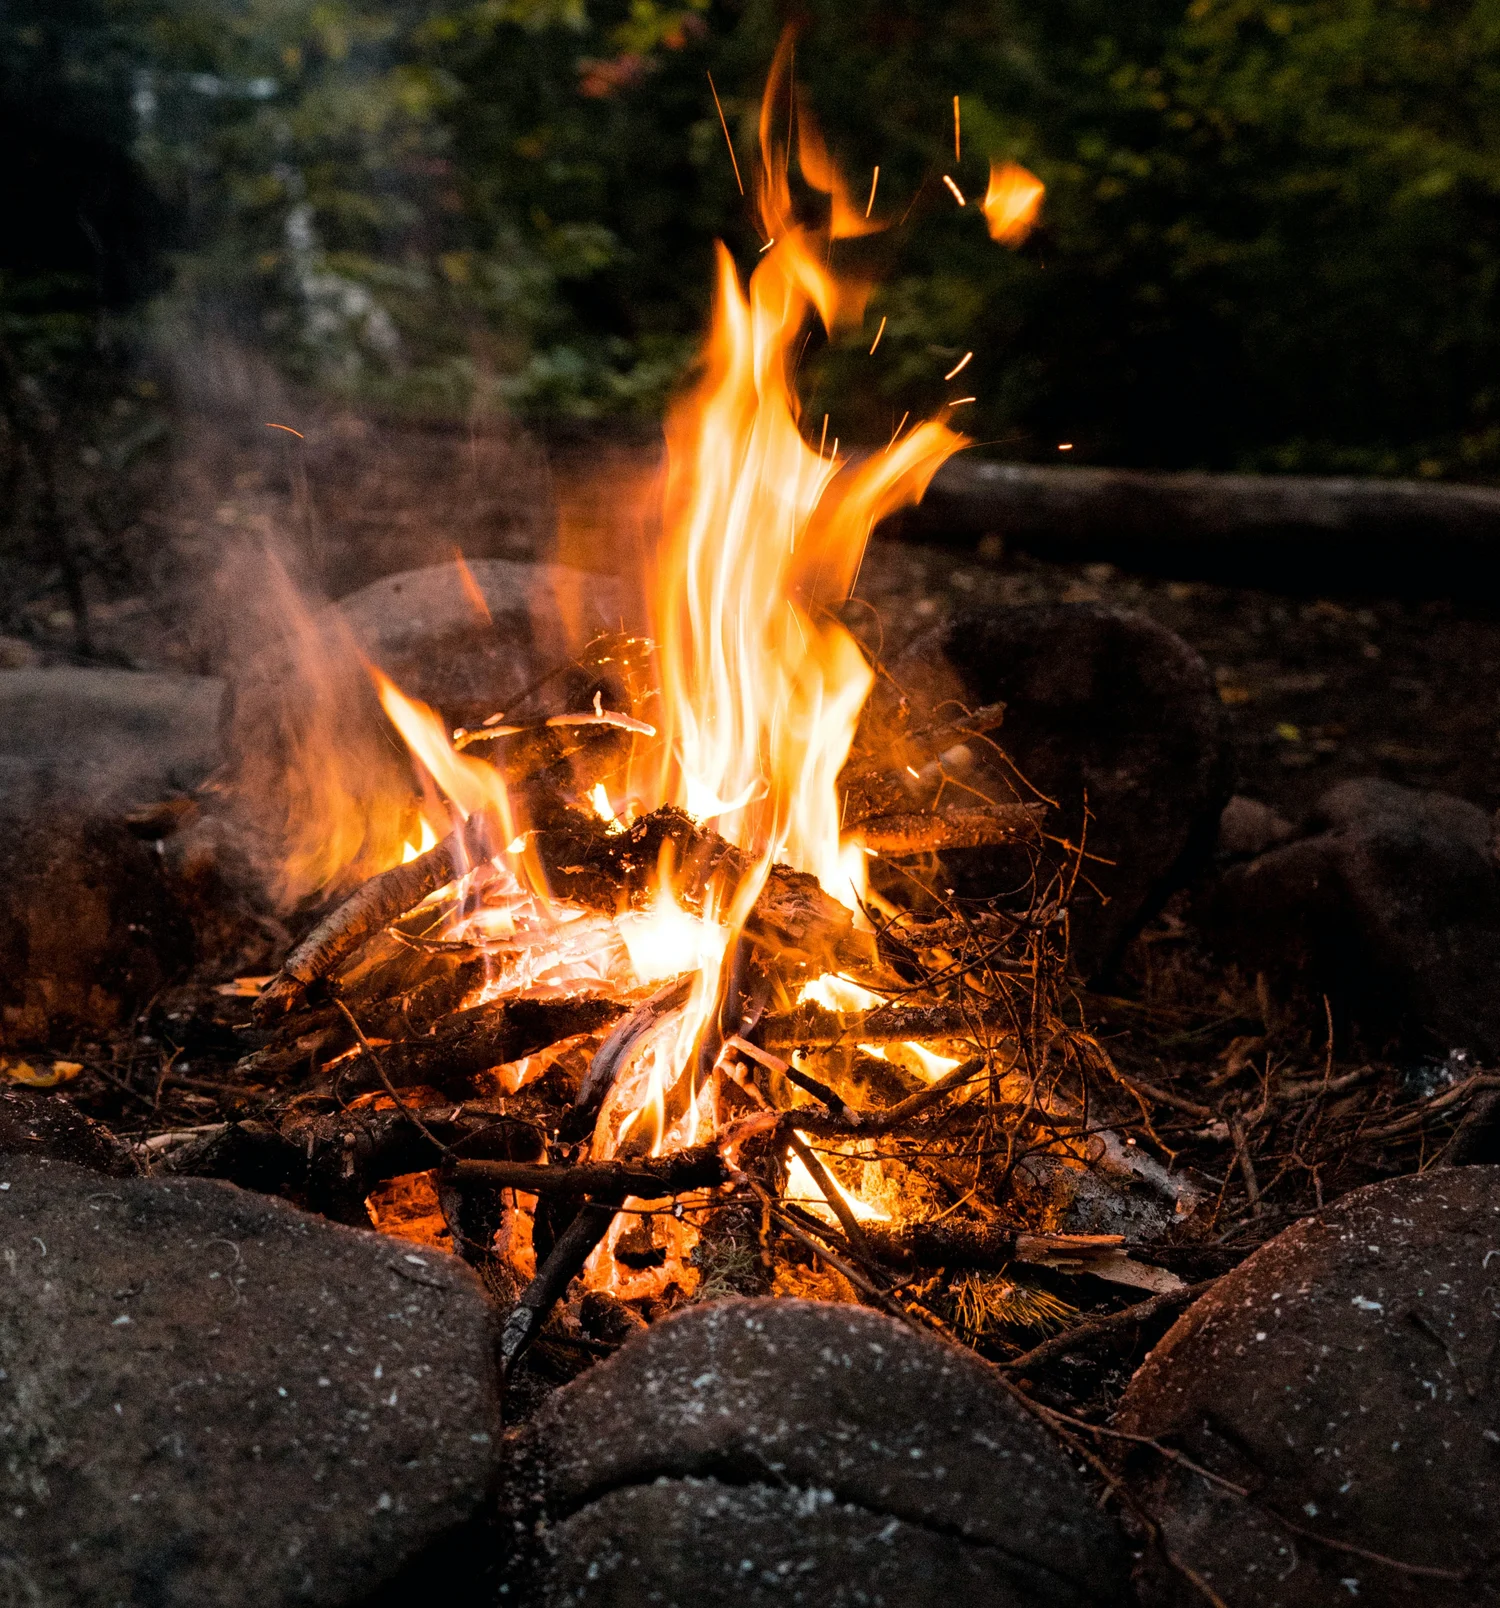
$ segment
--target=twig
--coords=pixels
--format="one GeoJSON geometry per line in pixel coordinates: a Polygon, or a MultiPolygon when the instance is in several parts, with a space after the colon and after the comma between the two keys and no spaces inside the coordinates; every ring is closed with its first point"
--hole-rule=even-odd
{"type": "Polygon", "coordinates": [[[1174,1291],[1161,1293],[1116,1313],[1086,1320],[1064,1333],[1045,1341],[1011,1361],[997,1365],[1009,1372],[1023,1372],[1040,1366],[1079,1349],[1095,1341],[1148,1322],[1165,1312],[1187,1305],[1212,1288],[1216,1280],[1211,1279],[1174,1291]]]}
{"type": "Polygon", "coordinates": [[[927,1088],[880,1112],[861,1112],[857,1124],[847,1123],[806,1110],[788,1114],[784,1120],[804,1132],[820,1137],[874,1136],[888,1133],[902,1126],[958,1088],[976,1078],[985,1069],[986,1057],[976,1056],[962,1063],[927,1088]]]}
{"type": "Polygon", "coordinates": [[[822,1163],[796,1131],[789,1135],[789,1146],[802,1162],[812,1180],[839,1221],[851,1248],[864,1263],[874,1262],[875,1255],[859,1223],[842,1192],[831,1178],[822,1163]]]}
{"type": "Polygon", "coordinates": [[[391,1081],[378,1054],[368,1040],[356,1019],[343,1000],[335,997],[334,1004],[347,1021],[357,1040],[359,1047],[373,1067],[386,1092],[393,1101],[396,1107],[440,1153],[446,1155],[450,1147],[439,1141],[416,1112],[404,1104],[391,1081]]]}

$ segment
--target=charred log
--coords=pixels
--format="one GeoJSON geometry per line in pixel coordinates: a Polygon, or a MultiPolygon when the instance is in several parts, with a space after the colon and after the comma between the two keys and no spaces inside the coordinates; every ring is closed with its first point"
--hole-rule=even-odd
{"type": "Polygon", "coordinates": [[[729,1181],[729,1171],[715,1147],[706,1146],[649,1158],[627,1161],[587,1162],[569,1166],[550,1166],[511,1161],[461,1160],[451,1163],[445,1173],[461,1188],[511,1188],[538,1194],[635,1197],[651,1200],[719,1186],[729,1181]]]}
{"type": "Polygon", "coordinates": [[[861,1012],[834,1012],[814,1003],[802,1004],[791,1012],[764,1017],[756,1036],[765,1047],[776,1050],[803,1049],[836,1045],[960,1039],[1006,1032],[1015,1026],[1011,1013],[1002,1003],[977,999],[971,1002],[924,1004],[887,1004],[861,1012]]]}
{"type": "Polygon", "coordinates": [[[857,823],[853,831],[865,848],[892,859],[949,849],[982,847],[1037,840],[1044,805],[998,804],[984,807],[878,815],[857,823]]]}

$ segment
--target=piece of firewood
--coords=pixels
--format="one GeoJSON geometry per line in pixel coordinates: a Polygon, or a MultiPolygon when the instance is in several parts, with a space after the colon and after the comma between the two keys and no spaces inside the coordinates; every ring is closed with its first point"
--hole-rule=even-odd
{"type": "Polygon", "coordinates": [[[949,808],[933,812],[911,812],[873,816],[854,825],[853,834],[865,848],[890,859],[944,850],[1000,845],[1020,841],[1034,841],[1039,835],[1043,805],[995,804],[982,807],[949,808]]]}
{"type": "Polygon", "coordinates": [[[628,1161],[594,1161],[565,1166],[551,1166],[512,1161],[460,1160],[450,1163],[444,1174],[462,1188],[510,1188],[537,1194],[635,1196],[644,1200],[658,1199],[722,1185],[729,1180],[729,1171],[715,1147],[705,1146],[628,1161]]]}
{"type": "Polygon", "coordinates": [[[810,1001],[792,1011],[764,1018],[755,1036],[766,1048],[778,1050],[819,1047],[845,1043],[860,1044],[971,1038],[974,1034],[1003,1032],[1014,1028],[1014,1015],[1000,1002],[977,1000],[961,1003],[909,1004],[891,1003],[860,1012],[834,1012],[810,1001]]]}

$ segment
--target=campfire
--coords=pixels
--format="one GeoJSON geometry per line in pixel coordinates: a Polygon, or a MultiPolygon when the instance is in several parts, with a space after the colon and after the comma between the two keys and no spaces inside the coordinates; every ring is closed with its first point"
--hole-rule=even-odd
{"type": "MultiPolygon", "coordinates": [[[[552,1331],[576,1339],[584,1305],[597,1329],[628,1327],[697,1295],[738,1289],[854,1298],[976,1339],[1008,1314],[1032,1314],[1056,1299],[1009,1271],[1019,1265],[1082,1268],[1157,1291],[1178,1281],[1127,1256],[1119,1234],[1056,1234],[1060,1173],[1101,1167],[1191,1210],[1191,1190],[1089,1119],[1089,1083],[1109,1062],[1065,1007],[1066,908],[1085,850],[1047,839],[1043,801],[989,796],[968,778],[975,748],[995,749],[1002,708],[917,707],[881,674],[839,619],[875,522],[920,497],[938,466],[967,443],[940,417],[897,432],[885,449],[851,458],[805,432],[793,379],[810,328],[859,325],[871,286],[830,268],[837,242],[881,227],[852,201],[804,106],[784,134],[773,109],[789,104],[785,50],[765,91],[756,200],[765,246],[747,284],[721,246],[711,328],[696,385],[671,411],[653,517],[659,533],[647,581],[648,634],[599,636],[548,681],[460,729],[375,671],[383,711],[405,743],[421,793],[402,860],[371,877],[299,942],[255,1004],[265,1042],[240,1064],[242,1078],[267,1082],[312,1065],[312,1079],[280,1101],[276,1141],[305,1157],[303,1194],[332,1214],[451,1241],[510,1307],[503,1352],[512,1367],[572,1292],[552,1331]],[[942,853],[983,846],[1014,854],[1017,894],[982,908],[954,902],[941,877],[942,853]],[[801,222],[789,182],[791,148],[826,221],[801,222]],[[545,712],[562,678],[570,706],[545,712]]],[[[1015,238],[1035,212],[1040,188],[1011,166],[998,171],[985,208],[997,238],[1015,238]]]]}

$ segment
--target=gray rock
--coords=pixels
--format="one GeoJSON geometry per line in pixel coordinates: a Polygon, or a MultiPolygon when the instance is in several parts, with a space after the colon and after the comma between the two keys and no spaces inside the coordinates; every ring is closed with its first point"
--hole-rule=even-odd
{"type": "MultiPolygon", "coordinates": [[[[1176,1446],[1213,1472],[1251,1491],[1247,1502],[1143,1451],[1131,1466],[1136,1495],[1161,1519],[1170,1548],[1234,1608],[1306,1608],[1338,1602],[1443,1607],[1500,1601],[1500,1430],[1495,1407],[1495,1337],[1500,1295],[1500,1168],[1474,1167],[1438,1170],[1363,1188],[1280,1234],[1194,1304],[1146,1359],[1122,1400],[1117,1426],[1176,1446]],[[1317,1543],[1319,1536],[1426,1571],[1414,1574],[1317,1543]],[[1296,1532],[1275,1522],[1276,1512],[1292,1520],[1296,1532]]],[[[1144,1597],[1152,1604],[1200,1602],[1182,1582],[1153,1574],[1144,1597]]]]}
{"type": "Polygon", "coordinates": [[[39,799],[54,798],[92,813],[118,813],[196,788],[220,762],[220,717],[226,684],[210,677],[93,668],[59,667],[0,670],[0,794],[29,806],[39,799]]]}
{"type": "Polygon", "coordinates": [[[1484,1056],[1500,1052],[1500,871],[1492,847],[1492,824],[1484,812],[1460,799],[1369,778],[1342,783],[1323,795],[1302,838],[1228,870],[1204,905],[1203,919],[1218,948],[1252,967],[1301,973],[1379,1030],[1424,1030],[1444,1049],[1463,1048],[1484,1056]]]}
{"type": "Polygon", "coordinates": [[[491,1318],[474,1275],[453,1257],[309,1217],[280,1202],[205,1180],[108,1180],[65,1164],[12,1157],[0,1159],[0,1234],[5,1312],[0,1328],[0,1432],[5,1444],[0,1570],[10,1600],[24,1604],[246,1605],[363,1603],[401,1576],[452,1602],[458,1576],[475,1566],[474,1550],[495,1472],[499,1430],[491,1318]]]}
{"type": "Polygon", "coordinates": [[[1268,805],[1242,795],[1234,795],[1220,814],[1217,848],[1221,855],[1232,858],[1246,858],[1261,854],[1288,842],[1297,835],[1295,826],[1268,805]]]}
{"type": "Polygon", "coordinates": [[[336,608],[361,648],[410,695],[458,714],[483,719],[598,633],[622,629],[622,589],[616,577],[552,564],[484,559],[468,566],[492,618],[485,620],[453,563],[387,576],[342,599],[336,608]]]}
{"type": "Polygon", "coordinates": [[[1124,1600],[1123,1555],[1118,1534],[1046,1433],[995,1384],[980,1361],[864,1309],[792,1300],[756,1300],[695,1307],[658,1324],[547,1401],[533,1421],[513,1437],[504,1508],[521,1551],[514,1582],[523,1591],[538,1578],[544,1600],[557,1603],[760,1602],[784,1563],[792,1579],[806,1562],[807,1585],[839,1581],[835,1602],[921,1601],[926,1590],[965,1582],[978,1603],[1107,1604],[1124,1600]],[[734,1547],[717,1543],[715,1516],[722,1516],[734,1547]],[[671,1585],[654,1597],[658,1566],[671,1585]],[[651,1568],[644,1576],[629,1566],[637,1555],[651,1568]],[[625,1539],[625,1529],[639,1517],[644,1528],[625,1539]]]}
{"type": "Polygon", "coordinates": [[[597,1605],[601,1608],[694,1608],[707,1603],[825,1608],[903,1608],[911,1604],[967,1603],[979,1608],[1030,1608],[1043,1603],[1115,1599],[1056,1595],[1055,1583],[1037,1578],[1004,1551],[838,1500],[832,1489],[733,1485],[702,1479],[664,1480],[611,1492],[557,1525],[551,1536],[552,1560],[540,1598],[545,1608],[597,1605]]]}
{"type": "Polygon", "coordinates": [[[15,796],[0,796],[0,1044],[62,1043],[114,1030],[192,960],[193,932],[180,900],[163,873],[160,857],[116,820],[34,797],[18,808],[15,796]]]}
{"type": "MultiPolygon", "coordinates": [[[[1104,971],[1132,932],[1212,849],[1219,816],[1230,794],[1231,766],[1223,711],[1207,668],[1197,653],[1171,631],[1142,615],[1086,604],[1014,607],[957,616],[914,639],[890,668],[896,681],[928,703],[956,696],[972,707],[1002,701],[1008,708],[997,738],[1014,768],[981,759],[980,789],[995,798],[1048,796],[1060,806],[1048,816],[1048,831],[1078,843],[1088,802],[1087,850],[1099,857],[1087,864],[1072,907],[1072,957],[1086,976],[1104,971]]],[[[987,897],[1016,887],[1018,869],[1014,854],[975,849],[943,857],[949,883],[963,896],[987,897]]]]}
{"type": "Polygon", "coordinates": [[[0,1095],[0,1157],[16,1156],[65,1161],[116,1177],[135,1176],[140,1170],[133,1152],[103,1124],[74,1109],[63,1096],[32,1091],[11,1090],[0,1095]]]}

